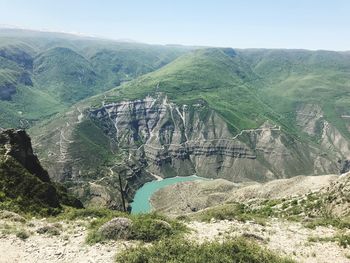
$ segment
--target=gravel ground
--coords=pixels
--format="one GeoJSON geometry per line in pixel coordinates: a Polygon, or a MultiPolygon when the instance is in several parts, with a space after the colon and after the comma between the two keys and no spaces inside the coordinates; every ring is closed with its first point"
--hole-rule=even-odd
{"type": "MultiPolygon", "coordinates": [[[[276,219],[269,222],[264,226],[252,222],[226,221],[228,220],[207,223],[194,221],[188,224],[195,231],[190,234],[189,238],[202,241],[209,240],[220,239],[226,236],[247,236],[257,241],[262,245],[282,255],[288,256],[294,259],[298,262],[317,263],[330,263],[328,262],[350,263],[350,249],[340,247],[336,242],[309,242],[309,237],[331,237],[342,231],[332,227],[318,227],[314,229],[305,228],[301,223],[282,221],[276,219]]],[[[349,229],[348,234],[350,233],[349,229]]]]}
{"type": "MultiPolygon", "coordinates": [[[[59,235],[41,234],[36,232],[40,227],[54,225],[46,220],[34,220],[24,223],[0,220],[0,233],[7,229],[13,229],[0,235],[0,263],[17,263],[21,262],[32,263],[58,262],[77,263],[103,263],[110,263],[114,262],[115,255],[128,248],[137,244],[137,242],[125,241],[112,241],[101,244],[89,245],[84,242],[87,234],[86,222],[81,221],[67,222],[60,222],[55,224],[60,230],[59,235]],[[30,233],[27,239],[23,240],[14,233],[18,229],[30,233]]],[[[221,239],[226,236],[245,236],[256,240],[262,245],[283,255],[289,256],[298,262],[323,263],[335,262],[344,263],[350,263],[350,249],[341,248],[336,242],[309,242],[309,237],[331,237],[341,231],[332,227],[318,227],[314,229],[305,228],[302,224],[273,219],[264,226],[252,222],[226,221],[213,221],[209,223],[193,221],[186,224],[193,230],[187,237],[199,242],[210,240],[221,239]]]]}

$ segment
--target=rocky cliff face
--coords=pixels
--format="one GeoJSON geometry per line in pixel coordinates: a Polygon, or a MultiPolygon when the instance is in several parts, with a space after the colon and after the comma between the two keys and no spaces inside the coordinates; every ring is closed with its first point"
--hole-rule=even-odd
{"type": "Polygon", "coordinates": [[[24,130],[17,130],[9,129],[1,132],[0,137],[0,144],[4,152],[5,158],[11,156],[30,173],[34,175],[44,182],[50,182],[50,178],[47,172],[42,167],[36,155],[34,155],[32,147],[30,138],[24,130]]]}
{"type": "Polygon", "coordinates": [[[201,101],[192,105],[177,105],[168,101],[167,97],[159,94],[157,98],[147,97],[142,100],[106,104],[102,107],[89,112],[89,116],[101,125],[105,134],[114,142],[116,148],[126,148],[130,156],[137,155],[143,157],[147,163],[147,170],[162,177],[179,176],[194,174],[212,178],[224,178],[234,181],[252,180],[257,181],[264,181],[276,178],[282,178],[304,173],[325,173],[338,168],[325,156],[321,157],[319,152],[285,134],[280,127],[267,122],[257,129],[243,130],[236,135],[232,134],[227,124],[222,117],[208,107],[205,102],[201,101]]]}
{"type": "MultiPolygon", "coordinates": [[[[322,110],[318,105],[314,104],[303,104],[299,106],[296,112],[296,121],[297,125],[301,128],[301,130],[318,140],[321,147],[323,147],[324,151],[332,154],[339,164],[340,173],[344,173],[350,170],[349,162],[350,158],[350,144],[348,139],[336,128],[328,121],[324,118],[324,114],[322,110]]],[[[346,127],[348,123],[348,115],[339,113],[346,127]]]]}
{"type": "Polygon", "coordinates": [[[78,207],[82,207],[81,202],[68,194],[66,189],[59,185],[52,183],[46,170],[43,169],[38,159],[33,152],[30,139],[24,130],[17,130],[9,129],[0,131],[0,208],[5,209],[14,210],[18,212],[24,212],[46,214],[50,214],[58,212],[63,204],[78,207]]]}
{"type": "Polygon", "coordinates": [[[121,175],[123,192],[128,202],[132,201],[135,191],[145,182],[163,177],[197,175],[210,178],[223,178],[234,182],[251,181],[263,182],[280,178],[287,178],[301,174],[308,175],[338,173],[347,163],[346,148],[342,142],[345,138],[337,136],[337,131],[332,125],[326,126],[318,125],[320,121],[324,122],[319,109],[308,111],[313,117],[303,115],[306,109],[296,110],[296,119],[306,133],[315,134],[323,138],[320,144],[314,145],[289,134],[279,126],[267,121],[257,128],[233,133],[224,118],[210,108],[204,100],[198,100],[189,105],[178,105],[168,100],[167,96],[159,93],[155,96],[133,101],[123,101],[112,103],[104,103],[93,108],[87,108],[82,105],[77,105],[76,109],[66,113],[59,128],[55,122],[51,129],[40,136],[36,136],[35,144],[42,161],[55,180],[64,182],[87,204],[105,205],[121,210],[121,197],[118,176],[121,175]],[[327,142],[331,143],[333,148],[327,146],[327,142]]]}

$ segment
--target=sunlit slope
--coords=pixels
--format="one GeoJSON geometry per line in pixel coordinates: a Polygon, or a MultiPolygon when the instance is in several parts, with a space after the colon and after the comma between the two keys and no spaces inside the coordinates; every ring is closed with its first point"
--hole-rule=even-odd
{"type": "Polygon", "coordinates": [[[58,33],[49,33],[21,30],[10,30],[0,29],[0,127],[16,127],[26,125],[32,125],[59,112],[63,111],[73,104],[81,100],[108,90],[134,78],[157,69],[173,60],[188,50],[188,48],[168,46],[161,46],[124,42],[118,42],[58,33]]]}

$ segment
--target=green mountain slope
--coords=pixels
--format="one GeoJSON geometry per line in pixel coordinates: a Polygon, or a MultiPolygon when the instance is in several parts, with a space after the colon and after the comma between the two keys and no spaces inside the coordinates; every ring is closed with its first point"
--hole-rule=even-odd
{"type": "Polygon", "coordinates": [[[168,63],[183,53],[187,52],[189,48],[151,45],[104,40],[86,37],[82,37],[66,34],[38,32],[26,30],[0,29],[0,127],[21,127],[31,125],[48,117],[64,110],[80,100],[118,86],[122,82],[131,80],[136,77],[154,70],[168,63]]]}
{"type": "Polygon", "coordinates": [[[348,53],[344,52],[289,50],[241,50],[236,52],[232,49],[203,49],[181,57],[170,64],[153,73],[144,76],[123,86],[121,90],[114,90],[109,93],[110,101],[124,99],[136,99],[155,92],[165,92],[172,101],[182,104],[192,100],[203,99],[208,102],[210,106],[220,113],[238,130],[258,127],[264,120],[271,119],[285,125],[291,131],[296,127],[293,113],[298,103],[319,103],[325,112],[325,117],[343,132],[345,136],[349,135],[344,123],[339,115],[339,111],[347,114],[346,107],[349,102],[350,82],[350,57],[348,53]]]}
{"type": "Polygon", "coordinates": [[[202,99],[209,103],[211,107],[223,115],[235,130],[258,127],[264,119],[262,115],[271,113],[268,107],[257,98],[257,90],[253,83],[257,78],[256,74],[252,71],[248,64],[232,49],[217,49],[213,48],[209,49],[198,50],[188,55],[181,57],[170,64],[153,73],[144,76],[123,86],[122,90],[115,90],[108,94],[110,101],[122,99],[132,99],[141,98],[148,94],[159,92],[165,92],[171,100],[177,103],[182,104],[190,103],[195,100],[202,99]],[[113,97],[113,92],[116,92],[116,97],[113,97]]]}
{"type": "Polygon", "coordinates": [[[278,178],[286,178],[302,174],[309,175],[345,172],[349,169],[350,157],[348,98],[349,65],[347,53],[337,52],[289,50],[235,50],[228,48],[207,48],[185,54],[159,69],[123,84],[119,87],[80,102],[64,114],[32,129],[38,148],[38,153],[44,164],[57,180],[65,180],[75,190],[82,187],[87,190],[81,195],[88,204],[93,196],[109,193],[106,197],[105,204],[119,202],[112,194],[111,169],[116,166],[120,167],[113,174],[121,174],[128,200],[132,200],[135,189],[156,175],[163,177],[194,174],[211,178],[223,178],[233,181],[266,181],[278,178]],[[80,177],[78,187],[75,179],[80,177]]]}
{"type": "Polygon", "coordinates": [[[289,124],[293,124],[295,117],[293,113],[298,104],[309,103],[319,104],[324,112],[324,117],[338,128],[345,137],[350,138],[347,126],[347,121],[340,117],[348,114],[350,83],[350,55],[346,52],[318,51],[312,52],[304,50],[243,50],[239,52],[251,65],[252,69],[262,80],[261,91],[261,96],[272,107],[283,116],[289,124]]]}
{"type": "Polygon", "coordinates": [[[44,89],[51,95],[64,103],[69,104],[78,101],[95,93],[94,89],[98,78],[92,67],[87,59],[70,49],[66,48],[54,48],[40,54],[35,60],[34,65],[33,72],[36,77],[36,81],[40,89],[44,89]]]}

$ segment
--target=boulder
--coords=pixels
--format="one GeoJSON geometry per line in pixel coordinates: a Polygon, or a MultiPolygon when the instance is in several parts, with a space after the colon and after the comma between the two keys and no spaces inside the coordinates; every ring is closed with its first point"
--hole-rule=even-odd
{"type": "Polygon", "coordinates": [[[132,222],[130,219],[122,217],[116,217],[118,218],[114,218],[101,226],[98,230],[98,234],[102,236],[103,238],[108,239],[118,240],[119,239],[127,239],[131,237],[132,233],[132,222]]]}

